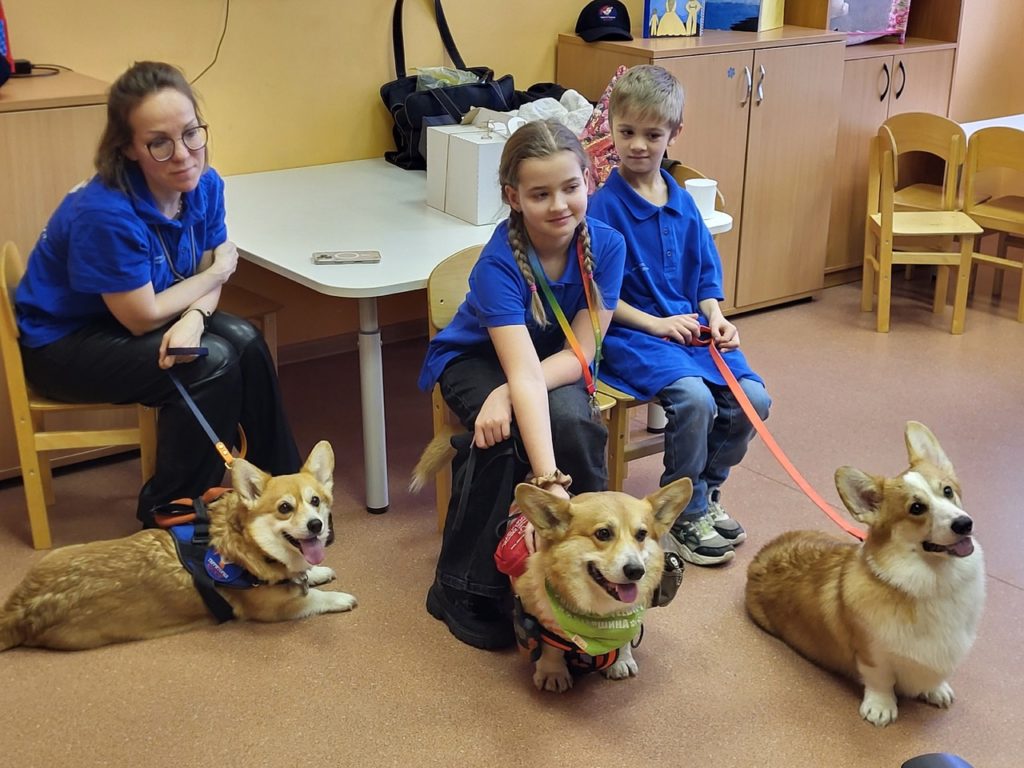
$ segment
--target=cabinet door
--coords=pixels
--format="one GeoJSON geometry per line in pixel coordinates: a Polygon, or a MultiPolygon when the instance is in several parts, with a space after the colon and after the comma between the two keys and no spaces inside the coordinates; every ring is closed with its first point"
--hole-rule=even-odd
{"type": "Polygon", "coordinates": [[[864,225],[869,141],[886,119],[893,78],[893,56],[845,61],[839,131],[835,151],[833,188],[826,263],[826,273],[860,266],[863,258],[864,225]]]}
{"type": "Polygon", "coordinates": [[[754,54],[755,92],[751,103],[736,296],[737,307],[762,305],[813,293],[823,285],[834,159],[843,79],[843,46],[842,42],[761,49],[754,54]]]}
{"type": "Polygon", "coordinates": [[[735,307],[738,244],[741,221],[749,99],[747,74],[752,73],[753,54],[747,51],[677,57],[659,62],[683,84],[685,96],[684,125],[681,136],[669,150],[670,156],[716,180],[725,199],[725,209],[734,219],[733,229],[715,239],[723,265],[724,309],[735,307]]]}
{"type": "Polygon", "coordinates": [[[893,81],[889,99],[889,116],[910,112],[928,112],[944,116],[948,114],[955,51],[951,49],[900,54],[894,57],[893,81]]]}

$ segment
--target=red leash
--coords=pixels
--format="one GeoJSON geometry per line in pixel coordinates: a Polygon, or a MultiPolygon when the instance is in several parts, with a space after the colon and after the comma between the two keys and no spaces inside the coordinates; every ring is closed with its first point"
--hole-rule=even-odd
{"type": "Polygon", "coordinates": [[[705,334],[710,335],[711,331],[707,326],[700,326],[700,336],[692,336],[691,345],[707,347],[719,371],[747,417],[774,457],[809,498],[834,522],[849,534],[861,540],[865,538],[865,532],[853,525],[843,516],[835,510],[816,492],[795,467],[774,439],[755,410],[720,352],[709,338],[704,338],[705,334]]]}

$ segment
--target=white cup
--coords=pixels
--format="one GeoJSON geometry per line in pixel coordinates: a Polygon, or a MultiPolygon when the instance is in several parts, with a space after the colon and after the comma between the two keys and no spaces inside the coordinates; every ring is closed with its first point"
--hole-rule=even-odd
{"type": "Polygon", "coordinates": [[[693,199],[702,218],[706,219],[714,214],[717,194],[717,181],[710,179],[699,179],[690,179],[685,181],[685,187],[693,199]]]}

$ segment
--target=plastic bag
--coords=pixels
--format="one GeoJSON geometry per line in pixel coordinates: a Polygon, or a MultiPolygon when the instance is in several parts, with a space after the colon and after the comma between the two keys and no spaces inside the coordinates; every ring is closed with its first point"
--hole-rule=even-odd
{"type": "Polygon", "coordinates": [[[442,87],[446,87],[471,83],[477,83],[482,81],[479,75],[473,72],[449,67],[426,67],[417,69],[417,80],[416,91],[422,91],[442,87]]]}

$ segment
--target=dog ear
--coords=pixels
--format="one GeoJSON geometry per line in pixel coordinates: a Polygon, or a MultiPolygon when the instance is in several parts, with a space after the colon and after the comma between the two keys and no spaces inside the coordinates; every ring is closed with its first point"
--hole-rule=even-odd
{"type": "Polygon", "coordinates": [[[933,465],[942,472],[955,477],[955,472],[952,464],[934,435],[923,423],[908,420],[905,431],[905,440],[909,459],[911,466],[923,461],[933,465]]]}
{"type": "Polygon", "coordinates": [[[693,485],[689,477],[683,477],[647,496],[645,500],[651,505],[654,516],[660,530],[656,531],[658,537],[668,531],[689,502],[692,496],[693,485]]]}
{"type": "Polygon", "coordinates": [[[515,500],[520,510],[533,525],[539,535],[545,538],[553,539],[558,538],[564,534],[571,522],[570,502],[528,483],[520,483],[515,490],[515,500]]]}
{"type": "Polygon", "coordinates": [[[263,492],[271,476],[263,472],[254,465],[243,459],[236,459],[232,462],[231,469],[232,483],[234,488],[245,503],[254,503],[263,492]]]}
{"type": "Polygon", "coordinates": [[[869,526],[873,523],[883,501],[882,481],[852,467],[844,466],[835,471],[835,485],[844,504],[856,520],[869,526]]]}
{"type": "Polygon", "coordinates": [[[321,439],[313,448],[303,467],[303,471],[313,475],[320,484],[327,490],[331,490],[333,486],[333,476],[335,461],[333,450],[329,442],[321,439]]]}

